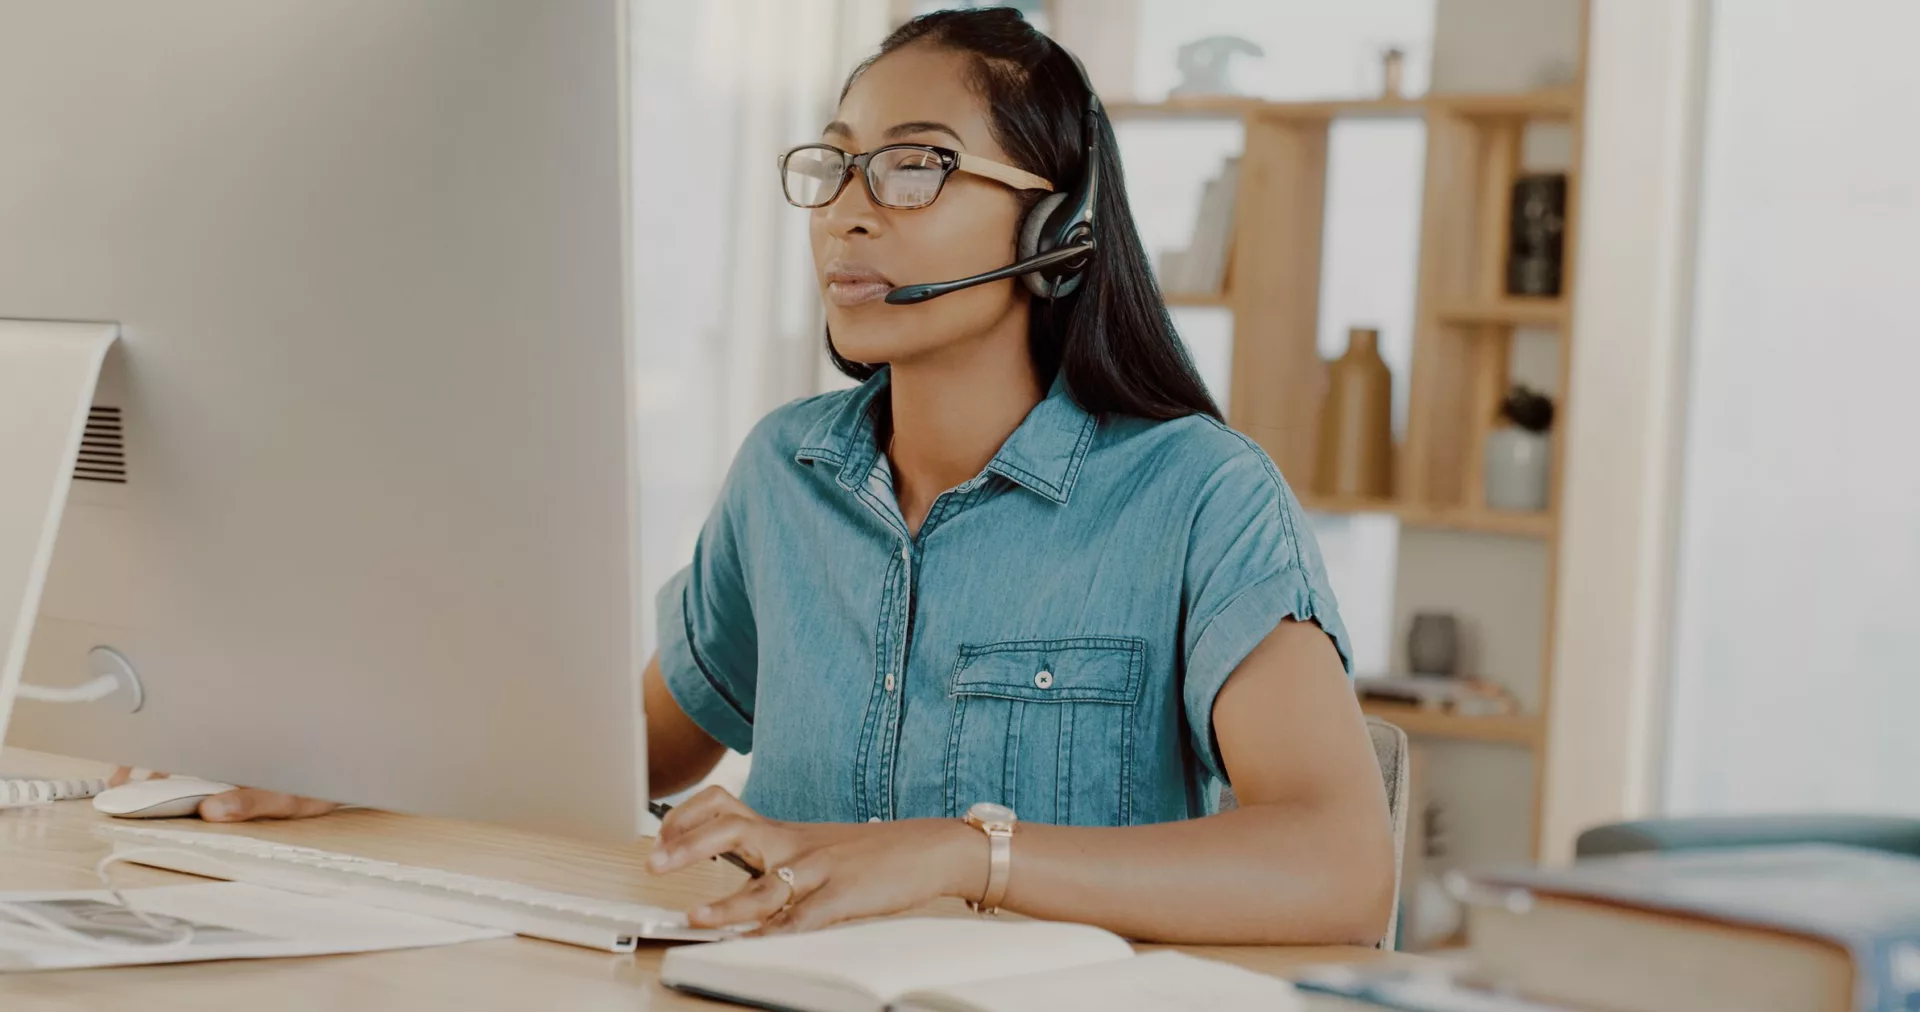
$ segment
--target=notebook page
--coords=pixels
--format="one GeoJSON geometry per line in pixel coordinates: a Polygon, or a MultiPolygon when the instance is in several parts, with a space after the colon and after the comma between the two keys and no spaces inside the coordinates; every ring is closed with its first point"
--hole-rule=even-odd
{"type": "MultiPolygon", "coordinates": [[[[1120,960],[1131,961],[1132,948],[1119,936],[1085,925],[1038,922],[1000,922],[951,918],[921,918],[871,922],[810,933],[735,940],[669,951],[667,959],[689,967],[698,963],[722,974],[727,966],[788,973],[801,978],[842,980],[885,1001],[909,990],[940,987],[975,980],[1012,976],[1120,960]]],[[[701,973],[706,981],[722,979],[718,973],[701,973]]]]}
{"type": "Polygon", "coordinates": [[[148,915],[195,927],[190,943],[173,947],[160,946],[177,932],[158,930],[129,914],[107,891],[0,892],[0,900],[25,907],[34,915],[96,941],[90,945],[0,916],[0,970],[49,969],[334,954],[443,945],[511,936],[510,931],[466,926],[413,914],[232,882],[212,882],[125,890],[128,902],[148,915]]]}
{"type": "Polygon", "coordinates": [[[1056,1012],[1061,1009],[1099,1009],[1103,1012],[1293,1012],[1307,1008],[1301,996],[1285,981],[1228,964],[1162,950],[1116,964],[1085,966],[1024,977],[982,981],[940,988],[937,993],[913,992],[891,1007],[896,1012],[1056,1012]]]}

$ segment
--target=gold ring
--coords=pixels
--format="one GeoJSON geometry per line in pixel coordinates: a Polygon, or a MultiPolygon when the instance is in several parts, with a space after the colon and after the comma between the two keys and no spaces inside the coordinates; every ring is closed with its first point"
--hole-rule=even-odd
{"type": "Polygon", "coordinates": [[[782,913],[789,910],[797,898],[797,887],[795,874],[792,868],[787,866],[782,866],[775,869],[775,874],[788,888],[789,894],[781,909],[782,913]]]}

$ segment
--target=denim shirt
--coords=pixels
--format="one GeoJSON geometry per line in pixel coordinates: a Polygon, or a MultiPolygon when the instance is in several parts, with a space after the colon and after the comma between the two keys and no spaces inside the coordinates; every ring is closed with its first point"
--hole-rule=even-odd
{"type": "Polygon", "coordinates": [[[1350,669],[1351,651],[1316,543],[1296,501],[1269,458],[1252,441],[1203,414],[1162,422],[1086,413],[1058,379],[981,473],[935,499],[917,535],[909,537],[875,433],[889,381],[885,369],[860,387],[793,402],[759,422],[739,452],[690,562],[659,594],[659,662],[669,691],[693,721],[720,743],[755,757],[742,800],[772,819],[839,822],[958,815],[980,800],[1006,804],[1027,821],[1095,826],[1169,821],[1207,814],[1215,780],[1227,778],[1210,721],[1215,697],[1235,668],[1286,616],[1320,624],[1350,669]]]}

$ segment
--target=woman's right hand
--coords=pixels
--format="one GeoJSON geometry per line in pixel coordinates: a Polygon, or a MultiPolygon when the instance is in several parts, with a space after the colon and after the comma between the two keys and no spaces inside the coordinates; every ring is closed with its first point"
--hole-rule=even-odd
{"type": "Polygon", "coordinates": [[[340,805],[330,801],[258,789],[242,787],[203,799],[199,807],[199,815],[206,822],[239,822],[270,819],[301,819],[322,816],[335,811],[340,805]]]}
{"type": "MultiPolygon", "coordinates": [[[[199,817],[208,822],[239,822],[269,819],[296,819],[316,817],[333,812],[339,807],[337,803],[294,795],[252,788],[241,787],[202,799],[198,811],[199,817]]],[[[119,786],[132,780],[133,768],[122,766],[108,779],[109,786],[119,786]]],[[[166,778],[169,774],[156,772],[150,775],[150,779],[166,778]]]]}

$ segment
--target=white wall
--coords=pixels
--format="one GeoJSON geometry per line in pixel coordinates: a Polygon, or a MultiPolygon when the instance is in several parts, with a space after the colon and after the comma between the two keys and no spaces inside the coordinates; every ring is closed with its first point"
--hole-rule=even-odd
{"type": "Polygon", "coordinates": [[[1739,0],[1714,6],[1694,341],[1666,790],[1668,808],[1677,812],[1869,810],[1920,814],[1920,492],[1920,246],[1920,65],[1912,57],[1920,32],[1920,5],[1884,0],[1739,0]]]}
{"type": "Polygon", "coordinates": [[[1507,92],[1570,86],[1576,74],[1579,58],[1581,0],[1436,0],[1432,84],[1434,92],[1507,92]]]}
{"type": "MultiPolygon", "coordinates": [[[[885,0],[630,0],[629,33],[634,298],[641,475],[640,577],[646,595],[643,649],[650,653],[657,641],[651,595],[687,561],[738,445],[765,412],[828,383],[821,317],[806,237],[807,213],[789,206],[780,193],[773,156],[792,144],[818,138],[850,68],[874,50],[887,29],[885,0]]],[[[712,780],[739,791],[749,764],[732,755],[712,780]]]]}
{"type": "Polygon", "coordinates": [[[1685,341],[1690,320],[1701,79],[1705,53],[1705,0],[1600,0],[1591,6],[1578,236],[1573,355],[1563,440],[1566,454],[1555,597],[1553,679],[1540,834],[1543,859],[1567,859],[1579,832],[1597,823],[1644,815],[1656,806],[1658,731],[1664,705],[1685,341]]]}
{"type": "Polygon", "coordinates": [[[787,146],[818,138],[847,72],[876,46],[885,31],[885,5],[874,0],[722,0],[697,5],[667,0],[632,0],[629,26],[634,296],[642,453],[642,580],[650,594],[685,563],[739,443],[766,411],[816,390],[816,364],[825,361],[821,319],[806,236],[807,213],[789,206],[780,193],[773,157],[787,146]]]}

